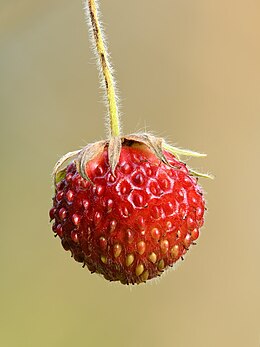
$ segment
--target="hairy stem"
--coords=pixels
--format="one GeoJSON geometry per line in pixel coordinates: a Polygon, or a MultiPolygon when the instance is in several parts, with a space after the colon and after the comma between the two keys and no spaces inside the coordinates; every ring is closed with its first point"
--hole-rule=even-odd
{"type": "Polygon", "coordinates": [[[91,28],[95,42],[96,50],[99,58],[104,80],[105,84],[109,114],[110,124],[110,136],[115,137],[120,135],[120,129],[118,109],[117,103],[117,99],[115,89],[115,83],[112,75],[111,68],[109,64],[107,50],[105,45],[101,27],[98,16],[97,5],[97,1],[93,0],[88,0],[88,7],[91,28]]]}

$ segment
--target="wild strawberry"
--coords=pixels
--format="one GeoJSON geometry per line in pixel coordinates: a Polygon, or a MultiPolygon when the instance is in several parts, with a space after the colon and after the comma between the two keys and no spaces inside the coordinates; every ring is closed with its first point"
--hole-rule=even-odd
{"type": "Polygon", "coordinates": [[[100,29],[94,0],[88,0],[88,11],[101,64],[107,91],[111,132],[109,139],[91,144],[80,150],[69,153],[62,157],[55,166],[54,173],[55,195],[49,219],[54,220],[53,231],[61,240],[63,248],[70,251],[75,260],[86,265],[91,272],[102,274],[107,280],[130,284],[141,283],[158,276],[166,269],[182,258],[190,247],[199,236],[199,231],[204,221],[205,203],[201,189],[197,182],[196,176],[204,176],[190,169],[179,159],[179,155],[202,156],[201,154],[171,146],[161,139],[148,134],[134,134],[120,137],[118,114],[112,76],[108,67],[106,53],[100,29]],[[63,163],[74,157],[73,161],[62,170],[63,163]]]}
{"type": "Polygon", "coordinates": [[[85,172],[89,180],[82,178],[76,167],[75,163],[71,163],[63,172],[64,177],[56,186],[56,193],[50,215],[54,222],[53,230],[62,240],[62,244],[65,249],[71,251],[75,260],[82,263],[88,267],[90,271],[102,274],[107,279],[111,281],[119,281],[124,284],[139,283],[160,275],[167,267],[171,266],[186,253],[190,246],[198,237],[198,230],[203,224],[203,217],[205,206],[201,190],[195,178],[191,177],[186,166],[165,150],[163,154],[168,164],[164,163],[145,145],[134,141],[124,140],[119,159],[113,175],[108,159],[108,152],[106,144],[101,153],[88,162],[85,167],[85,172]]]}

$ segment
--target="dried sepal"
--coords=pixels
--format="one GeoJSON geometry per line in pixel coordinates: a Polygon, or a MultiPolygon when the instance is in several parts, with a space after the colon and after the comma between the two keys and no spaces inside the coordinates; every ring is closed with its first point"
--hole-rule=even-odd
{"type": "Polygon", "coordinates": [[[77,159],[76,163],[77,169],[80,175],[85,179],[91,182],[90,178],[87,175],[86,170],[86,166],[88,163],[90,161],[100,154],[102,153],[107,142],[108,141],[99,141],[88,145],[82,149],[77,159]]]}
{"type": "Polygon", "coordinates": [[[202,153],[201,153],[194,151],[186,149],[182,149],[168,144],[169,143],[163,142],[163,148],[165,149],[174,155],[178,157],[178,156],[182,156],[199,157],[206,157],[207,155],[208,154],[202,153]]]}
{"type": "Polygon", "coordinates": [[[111,137],[108,144],[108,160],[111,170],[111,171],[114,176],[115,169],[119,161],[121,151],[122,147],[122,139],[118,136],[114,136],[116,137],[111,137]]]}
{"type": "Polygon", "coordinates": [[[148,146],[162,162],[168,165],[170,165],[163,152],[163,140],[162,138],[158,138],[152,135],[148,134],[144,134],[145,138],[146,137],[148,144],[148,146]]]}
{"type": "Polygon", "coordinates": [[[142,135],[145,135],[141,133],[139,134],[132,134],[124,136],[123,139],[126,140],[130,141],[137,142],[141,143],[146,144],[146,140],[144,136],[142,135]]]}
{"type": "MultiPolygon", "coordinates": [[[[125,136],[124,139],[145,144],[149,149],[153,151],[156,156],[163,162],[168,165],[171,166],[171,165],[166,158],[163,151],[165,150],[171,153],[180,161],[180,156],[201,157],[205,157],[206,154],[193,151],[187,149],[183,149],[172,146],[167,143],[162,139],[146,133],[141,133],[139,134],[133,134],[125,136]]],[[[196,177],[200,177],[213,179],[215,177],[210,174],[201,173],[189,168],[190,174],[196,177]]],[[[178,169],[178,167],[175,168],[178,169]]]]}
{"type": "MultiPolygon", "coordinates": [[[[208,155],[206,154],[205,154],[189,150],[185,149],[181,149],[168,144],[165,141],[163,144],[163,148],[170,152],[171,153],[179,159],[179,156],[201,157],[205,157],[208,155]]],[[[189,172],[192,176],[204,178],[214,179],[214,176],[210,174],[202,173],[199,172],[192,169],[193,168],[188,168],[189,172]]]]}
{"type": "Polygon", "coordinates": [[[60,170],[61,166],[68,160],[74,157],[79,154],[81,150],[75,150],[77,151],[69,152],[60,158],[55,165],[53,171],[52,175],[54,179],[54,185],[55,185],[62,179],[59,179],[59,175],[61,177],[62,175],[62,171],[64,170],[60,170]],[[61,174],[59,174],[60,172],[61,174]]]}
{"type": "Polygon", "coordinates": [[[189,173],[193,176],[203,178],[213,179],[215,178],[214,175],[205,173],[201,173],[192,169],[188,167],[187,167],[189,171],[189,173]]]}
{"type": "MultiPolygon", "coordinates": [[[[206,154],[201,153],[185,149],[181,149],[168,144],[161,138],[145,133],[137,133],[121,137],[117,136],[110,137],[110,140],[96,142],[89,144],[82,149],[65,154],[56,164],[53,171],[54,181],[55,185],[65,177],[66,171],[65,169],[60,170],[61,166],[70,158],[77,156],[75,162],[77,170],[82,177],[92,183],[86,172],[86,167],[89,161],[100,155],[106,146],[108,147],[108,159],[112,174],[114,174],[117,165],[119,161],[123,141],[129,141],[135,143],[145,144],[161,161],[167,165],[172,166],[168,161],[164,154],[164,150],[165,150],[171,153],[180,161],[180,156],[205,157],[206,154]]],[[[189,168],[190,174],[196,177],[200,177],[214,179],[213,175],[201,173],[189,168]]],[[[180,167],[174,167],[177,169],[180,167]]]]}
{"type": "Polygon", "coordinates": [[[142,133],[138,134],[131,134],[124,137],[126,140],[139,142],[144,144],[163,162],[168,165],[170,165],[164,155],[163,150],[163,139],[154,136],[146,133],[142,133]]]}
{"type": "Polygon", "coordinates": [[[65,178],[66,174],[66,168],[62,168],[64,169],[58,171],[55,175],[54,180],[55,180],[54,184],[56,185],[65,178]]]}

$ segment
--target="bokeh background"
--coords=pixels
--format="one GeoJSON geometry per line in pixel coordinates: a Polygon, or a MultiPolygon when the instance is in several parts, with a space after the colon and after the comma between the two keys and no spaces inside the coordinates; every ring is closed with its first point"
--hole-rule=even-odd
{"type": "Polygon", "coordinates": [[[64,252],[57,239],[53,237],[48,217],[53,189],[50,174],[55,162],[62,154],[104,137],[104,120],[105,110],[94,59],[89,44],[82,1],[58,0],[33,1],[29,0],[0,1],[0,16],[1,202],[0,266],[1,270],[0,300],[1,304],[0,327],[0,345],[4,347],[57,347],[78,346],[135,347],[172,346],[181,347],[260,346],[260,316],[259,188],[260,64],[260,2],[256,0],[239,1],[223,0],[166,0],[161,2],[145,0],[122,1],[118,0],[100,2],[120,92],[125,133],[143,129],[151,130],[180,146],[209,153],[207,159],[190,160],[189,164],[198,169],[215,173],[216,181],[200,180],[207,193],[208,213],[200,240],[181,265],[157,281],[131,288],[107,282],[96,275],[91,275],[64,252]]]}

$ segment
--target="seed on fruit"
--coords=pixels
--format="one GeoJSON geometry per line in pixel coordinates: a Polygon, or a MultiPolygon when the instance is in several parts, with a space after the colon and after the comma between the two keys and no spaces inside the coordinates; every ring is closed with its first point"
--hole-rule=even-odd
{"type": "Polygon", "coordinates": [[[64,195],[64,192],[63,191],[59,191],[56,196],[56,200],[59,201],[61,201],[64,195]]]}
{"type": "Polygon", "coordinates": [[[122,251],[122,247],[121,245],[117,243],[118,244],[115,244],[113,248],[114,256],[115,258],[119,257],[122,251]]]}
{"type": "Polygon", "coordinates": [[[53,207],[53,209],[52,207],[49,213],[49,216],[51,221],[55,218],[56,208],[53,207]]]}
{"type": "Polygon", "coordinates": [[[167,231],[170,231],[172,228],[172,223],[169,221],[168,220],[166,224],[167,228],[167,231]]]}
{"type": "Polygon", "coordinates": [[[133,242],[134,238],[133,232],[129,229],[126,231],[126,234],[127,242],[131,244],[133,242]]]}
{"type": "Polygon", "coordinates": [[[143,207],[145,205],[145,201],[143,196],[141,196],[143,195],[137,192],[133,192],[132,196],[133,202],[136,207],[143,207]]]}
{"type": "Polygon", "coordinates": [[[141,280],[144,282],[148,280],[149,276],[149,271],[147,270],[145,271],[141,274],[141,280]]]}
{"type": "Polygon", "coordinates": [[[173,258],[177,258],[179,253],[179,246],[178,245],[174,245],[171,249],[170,253],[173,258]]]}
{"type": "Polygon", "coordinates": [[[116,179],[114,176],[115,175],[113,175],[110,173],[109,172],[107,179],[108,182],[113,183],[117,180],[116,179]]]}
{"type": "Polygon", "coordinates": [[[195,191],[196,190],[190,190],[188,193],[188,200],[191,205],[195,207],[197,207],[198,204],[200,199],[198,195],[195,191]]]}
{"type": "Polygon", "coordinates": [[[138,164],[143,160],[142,156],[139,155],[141,154],[134,154],[133,156],[133,160],[138,164]]]}
{"type": "Polygon", "coordinates": [[[143,216],[139,216],[137,219],[137,222],[139,230],[144,230],[145,226],[145,221],[143,216]]]}
{"type": "Polygon", "coordinates": [[[143,185],[144,181],[144,177],[143,174],[138,172],[137,174],[133,175],[132,180],[135,185],[139,186],[143,185]]]}
{"type": "Polygon", "coordinates": [[[98,165],[95,170],[95,172],[97,176],[102,176],[104,174],[104,170],[102,166],[100,165],[98,165]]]}
{"type": "Polygon", "coordinates": [[[160,211],[158,206],[153,206],[151,210],[151,216],[155,219],[161,218],[160,217],[160,211]]]}
{"type": "Polygon", "coordinates": [[[96,212],[94,216],[94,224],[97,225],[100,223],[102,216],[101,218],[101,213],[100,212],[96,212]]]}
{"type": "Polygon", "coordinates": [[[153,228],[151,232],[151,235],[154,240],[158,241],[160,238],[160,232],[158,228],[153,228]]]}
{"type": "Polygon", "coordinates": [[[78,185],[82,188],[86,188],[88,186],[89,182],[86,180],[82,178],[79,180],[79,181],[78,185]]]}
{"type": "Polygon", "coordinates": [[[129,217],[130,212],[129,211],[127,207],[126,206],[122,206],[121,210],[120,208],[120,213],[122,217],[126,218],[129,217]]]}
{"type": "Polygon", "coordinates": [[[191,235],[189,234],[187,234],[183,242],[183,243],[186,249],[187,248],[190,246],[191,240],[191,235]]]}
{"type": "Polygon", "coordinates": [[[126,266],[129,267],[134,261],[134,255],[132,254],[128,254],[126,257],[126,266]]]}
{"type": "Polygon", "coordinates": [[[164,260],[162,259],[161,259],[158,264],[158,268],[161,272],[164,268],[165,266],[164,260]]]}
{"type": "Polygon", "coordinates": [[[197,228],[196,228],[191,232],[191,236],[192,240],[196,240],[199,236],[199,232],[197,228]]]}
{"type": "Polygon", "coordinates": [[[197,207],[196,211],[196,215],[197,219],[202,219],[202,218],[204,214],[204,209],[203,208],[199,206],[200,207],[197,207]]]}
{"type": "Polygon", "coordinates": [[[169,241],[167,240],[162,240],[160,243],[160,247],[163,254],[166,254],[168,252],[169,248],[169,241]]]}
{"type": "MultiPolygon", "coordinates": [[[[63,247],[65,251],[69,251],[70,250],[70,246],[68,242],[64,239],[61,240],[62,247],[63,247]]],[[[74,258],[76,261],[75,257],[74,258]]]]}
{"type": "Polygon", "coordinates": [[[112,234],[113,231],[115,231],[117,224],[116,220],[111,220],[109,230],[112,234]]]}
{"type": "Polygon", "coordinates": [[[146,170],[147,177],[148,176],[152,176],[152,170],[149,166],[146,170]]]}
{"type": "Polygon", "coordinates": [[[164,190],[168,190],[170,186],[170,184],[169,180],[165,178],[165,179],[162,180],[160,184],[161,188],[164,190]]]}
{"type": "Polygon", "coordinates": [[[153,181],[151,181],[150,185],[149,189],[150,187],[150,191],[153,195],[157,196],[160,195],[160,188],[157,182],[153,181]]]}
{"type": "Polygon", "coordinates": [[[77,214],[73,214],[72,217],[72,221],[75,226],[78,226],[80,223],[80,216],[77,214]]]}
{"type": "Polygon", "coordinates": [[[71,173],[68,173],[65,178],[67,182],[70,182],[73,176],[71,173]]]}
{"type": "Polygon", "coordinates": [[[177,189],[175,193],[176,199],[179,203],[183,201],[184,199],[184,193],[182,189],[178,189],[178,191],[177,189]]]}
{"type": "Polygon", "coordinates": [[[102,185],[97,185],[99,186],[94,186],[96,194],[98,195],[96,196],[100,196],[99,197],[103,195],[105,190],[105,187],[102,185]]]}
{"type": "Polygon", "coordinates": [[[183,203],[179,205],[179,212],[180,216],[184,219],[187,214],[187,205],[183,203]]]}
{"type": "Polygon", "coordinates": [[[82,204],[85,210],[87,210],[89,206],[90,202],[86,199],[83,199],[82,202],[82,204]]]}
{"type": "Polygon", "coordinates": [[[188,229],[191,230],[193,230],[196,226],[195,220],[190,216],[189,215],[186,219],[188,229]]]}
{"type": "Polygon", "coordinates": [[[107,213],[110,213],[112,211],[113,205],[113,200],[112,199],[108,199],[106,204],[107,208],[107,213]]]}
{"type": "Polygon", "coordinates": [[[63,229],[61,225],[62,224],[58,224],[56,228],[56,232],[59,237],[61,238],[63,235],[63,229]]]}
{"type": "Polygon", "coordinates": [[[99,243],[100,247],[103,251],[105,251],[107,247],[107,241],[105,237],[101,236],[99,239],[99,243]]]}
{"type": "Polygon", "coordinates": [[[157,255],[153,252],[151,253],[150,253],[149,257],[148,257],[151,262],[155,264],[157,260],[157,255]]]}
{"type": "Polygon", "coordinates": [[[121,169],[124,174],[128,174],[132,172],[132,166],[131,168],[130,164],[126,163],[121,167],[121,169]]]}
{"type": "Polygon", "coordinates": [[[190,178],[186,176],[184,176],[183,179],[183,184],[185,187],[186,188],[190,188],[192,186],[192,182],[190,178]]]}
{"type": "Polygon", "coordinates": [[[107,264],[107,257],[103,255],[101,255],[101,261],[105,264],[107,264]]]}
{"type": "Polygon", "coordinates": [[[166,215],[169,216],[171,216],[174,212],[175,210],[173,205],[172,202],[167,202],[164,206],[164,210],[166,215]]]}
{"type": "Polygon", "coordinates": [[[71,233],[71,239],[76,243],[80,242],[79,241],[78,234],[76,230],[73,230],[71,233]]]}
{"type": "Polygon", "coordinates": [[[66,194],[66,198],[68,202],[72,202],[74,197],[74,194],[72,190],[68,190],[66,194]]]}
{"type": "Polygon", "coordinates": [[[117,188],[122,195],[129,194],[131,190],[131,186],[128,181],[124,180],[126,181],[121,181],[118,186],[118,188],[117,188]]]}
{"type": "Polygon", "coordinates": [[[138,242],[137,247],[137,251],[141,256],[145,251],[146,246],[144,241],[140,241],[141,242],[138,242]]]}
{"type": "Polygon", "coordinates": [[[144,271],[144,267],[143,264],[139,264],[139,266],[138,264],[135,270],[135,272],[136,276],[140,276],[143,272],[144,271]]]}
{"type": "Polygon", "coordinates": [[[59,211],[59,213],[58,213],[61,220],[64,220],[66,218],[67,212],[65,208],[61,208],[59,211]]]}

